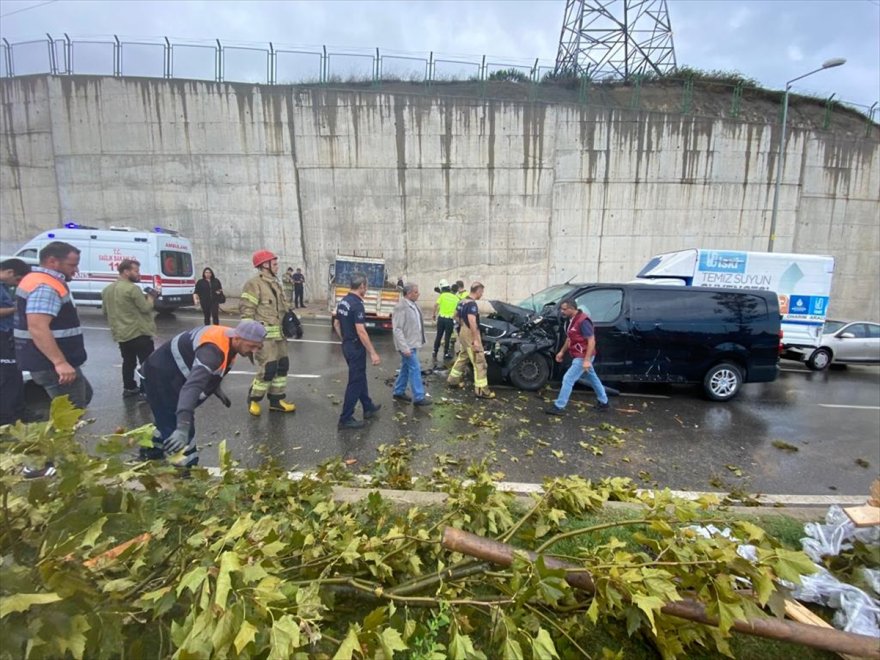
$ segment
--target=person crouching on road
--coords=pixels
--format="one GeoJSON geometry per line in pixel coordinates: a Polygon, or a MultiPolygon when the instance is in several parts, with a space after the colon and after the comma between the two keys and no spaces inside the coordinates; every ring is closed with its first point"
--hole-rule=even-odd
{"type": "Polygon", "coordinates": [[[401,364],[399,374],[393,389],[393,399],[400,401],[412,401],[415,406],[429,406],[433,402],[427,398],[422,380],[418,351],[426,343],[422,313],[417,303],[419,296],[419,288],[417,284],[407,283],[402,286],[403,299],[395,306],[392,316],[393,336],[395,348],[401,355],[401,364]],[[412,389],[412,398],[406,395],[407,384],[412,389]]]}
{"type": "Polygon", "coordinates": [[[372,419],[381,407],[381,404],[375,404],[369,397],[366,373],[366,355],[370,355],[372,366],[378,366],[381,361],[366,331],[363,299],[367,289],[367,277],[361,273],[354,273],[351,280],[350,291],[338,304],[333,322],[334,329],[342,341],[342,351],[349,368],[349,376],[342,409],[338,424],[338,429],[355,429],[364,427],[364,422],[353,417],[357,401],[361,402],[364,419],[372,419]]]}
{"type": "Polygon", "coordinates": [[[259,273],[245,283],[241,294],[240,311],[242,319],[255,320],[266,327],[266,338],[256,358],[259,369],[251,385],[249,396],[249,413],[255,417],[261,414],[260,401],[268,394],[269,410],[287,413],[296,411],[296,405],[285,400],[289,366],[288,347],[282,332],[283,319],[290,307],[290,301],[285,299],[283,288],[277,279],[278,269],[278,257],[268,250],[259,250],[252,256],[252,263],[259,273]]]}
{"type": "Polygon", "coordinates": [[[153,315],[155,298],[159,297],[155,290],[149,289],[150,293],[144,293],[136,283],[140,282],[140,262],[133,259],[124,259],[118,264],[119,279],[105,287],[101,294],[103,312],[109,323],[113,340],[118,343],[122,359],[123,398],[137,396],[141,391],[135,379],[135,370],[139,362],[142,366],[154,349],[153,337],[158,333],[153,315]]]}
{"type": "Polygon", "coordinates": [[[452,290],[448,282],[444,278],[434,290],[440,294],[434,306],[433,318],[436,322],[436,334],[433,349],[432,361],[436,364],[441,342],[445,339],[443,359],[448,360],[452,359],[450,344],[454,333],[454,318],[457,305],[460,299],[452,290]]]}
{"type": "Polygon", "coordinates": [[[567,321],[565,328],[566,332],[566,340],[554,359],[561,364],[567,351],[572,356],[572,363],[563,377],[561,389],[557,399],[552,406],[545,409],[546,414],[561,415],[568,402],[575,383],[585,376],[586,383],[592,387],[598,399],[597,409],[603,411],[608,409],[608,397],[592,363],[596,353],[596,344],[594,328],[591,320],[586,313],[578,309],[575,301],[571,299],[560,302],[560,312],[567,321]]]}
{"type": "Polygon", "coordinates": [[[253,320],[243,320],[234,329],[216,325],[204,326],[180,333],[151,354],[144,365],[144,382],[147,398],[153,414],[156,428],[153,439],[153,447],[140,449],[141,460],[156,460],[182,453],[173,463],[179,467],[191,467],[197,465],[199,460],[198,448],[195,442],[194,410],[212,394],[218,397],[227,408],[232,404],[220,388],[221,381],[231,369],[237,356],[242,355],[250,358],[261,349],[266,338],[266,330],[263,325],[253,320]]]}
{"type": "Polygon", "coordinates": [[[476,281],[470,288],[470,294],[459,302],[456,311],[456,320],[459,324],[458,341],[458,353],[455,362],[450,370],[447,382],[450,386],[463,387],[462,379],[466,366],[470,361],[474,372],[475,393],[478,398],[491,399],[495,398],[495,393],[489,389],[487,374],[488,369],[479,328],[479,312],[477,301],[483,297],[484,285],[476,281]]]}

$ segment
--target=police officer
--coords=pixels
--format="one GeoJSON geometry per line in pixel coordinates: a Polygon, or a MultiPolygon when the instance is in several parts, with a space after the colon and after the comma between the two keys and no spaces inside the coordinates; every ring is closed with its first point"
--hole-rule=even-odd
{"type": "Polygon", "coordinates": [[[251,357],[262,348],[267,332],[263,324],[253,320],[242,320],[235,329],[214,325],[200,327],[178,334],[150,355],[143,366],[145,392],[155,420],[153,447],[141,449],[141,460],[157,460],[183,451],[183,456],[174,463],[179,467],[191,467],[199,462],[198,448],[195,442],[194,410],[211,395],[215,395],[228,407],[232,404],[220,388],[221,381],[231,369],[237,355],[251,357]]]}
{"type": "Polygon", "coordinates": [[[342,340],[342,350],[349,368],[349,377],[341,413],[338,424],[338,429],[355,429],[364,427],[364,421],[354,419],[354,413],[357,402],[361,402],[364,419],[371,419],[382,406],[374,403],[369,397],[366,373],[366,357],[368,353],[374,366],[380,365],[380,358],[374,348],[365,328],[365,314],[363,299],[367,289],[367,277],[361,273],[354,273],[351,280],[350,291],[338,304],[333,324],[336,332],[342,340]]]}

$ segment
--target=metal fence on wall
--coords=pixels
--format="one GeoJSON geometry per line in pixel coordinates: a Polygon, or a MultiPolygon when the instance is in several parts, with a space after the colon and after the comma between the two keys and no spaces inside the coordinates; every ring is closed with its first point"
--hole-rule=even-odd
{"type": "MultiPolygon", "coordinates": [[[[479,83],[467,91],[484,98],[495,96],[498,90],[487,85],[493,82],[518,82],[522,98],[543,101],[574,101],[585,104],[640,109],[647,102],[642,93],[650,79],[635,78],[622,85],[585,76],[564,81],[553,78],[554,64],[532,60],[497,61],[493,58],[449,55],[432,52],[425,54],[369,49],[347,49],[322,46],[283,46],[212,41],[172,41],[168,38],[136,40],[104,39],[71,39],[66,33],[60,38],[47,34],[45,39],[11,43],[5,38],[0,39],[0,78],[39,74],[127,76],[280,85],[300,84],[377,86],[404,82],[427,89],[455,82],[479,83]]],[[[733,119],[746,115],[751,102],[757,107],[757,100],[780,102],[782,94],[757,89],[741,82],[711,81],[710,90],[695,84],[693,76],[663,77],[662,83],[680,95],[679,112],[691,115],[701,93],[726,94],[725,114],[733,119]]],[[[879,103],[868,106],[842,101],[832,96],[824,100],[823,128],[829,128],[833,110],[843,106],[856,110],[866,117],[866,136],[871,132],[879,103]]]]}

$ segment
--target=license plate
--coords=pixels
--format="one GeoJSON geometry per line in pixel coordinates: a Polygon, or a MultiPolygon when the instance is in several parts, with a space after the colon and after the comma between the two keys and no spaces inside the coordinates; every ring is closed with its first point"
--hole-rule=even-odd
{"type": "Polygon", "coordinates": [[[182,297],[178,296],[168,296],[163,298],[164,301],[171,302],[180,302],[182,297]]]}

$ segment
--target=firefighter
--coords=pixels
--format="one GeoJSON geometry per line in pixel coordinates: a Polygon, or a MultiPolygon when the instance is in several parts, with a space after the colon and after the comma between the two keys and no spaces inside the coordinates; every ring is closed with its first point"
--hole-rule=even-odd
{"type": "Polygon", "coordinates": [[[484,285],[476,281],[470,288],[470,292],[468,296],[460,301],[456,309],[456,320],[459,325],[458,336],[458,352],[455,362],[451,368],[446,382],[451,386],[463,387],[462,377],[469,361],[472,365],[474,372],[475,393],[478,398],[489,399],[495,398],[495,393],[488,388],[487,365],[479,328],[479,312],[477,302],[482,296],[484,291],[484,285]]]}
{"type": "Polygon", "coordinates": [[[267,330],[254,320],[243,320],[234,329],[216,325],[200,327],[178,334],[151,354],[143,365],[144,383],[147,398],[155,420],[153,447],[140,449],[141,460],[157,460],[184,452],[173,460],[178,467],[191,467],[198,464],[199,456],[195,439],[194,410],[212,394],[218,397],[227,408],[232,404],[220,388],[221,381],[230,371],[237,355],[250,357],[262,347],[267,330]]]}
{"type": "Polygon", "coordinates": [[[286,341],[282,333],[282,321],[290,306],[278,278],[278,257],[269,250],[259,250],[253,254],[252,263],[259,273],[245,283],[241,294],[240,309],[241,318],[256,320],[266,327],[266,338],[256,357],[259,370],[252,383],[249,394],[249,413],[257,417],[261,414],[260,401],[268,394],[269,410],[287,413],[296,411],[295,405],[285,400],[289,361],[286,341]]]}

